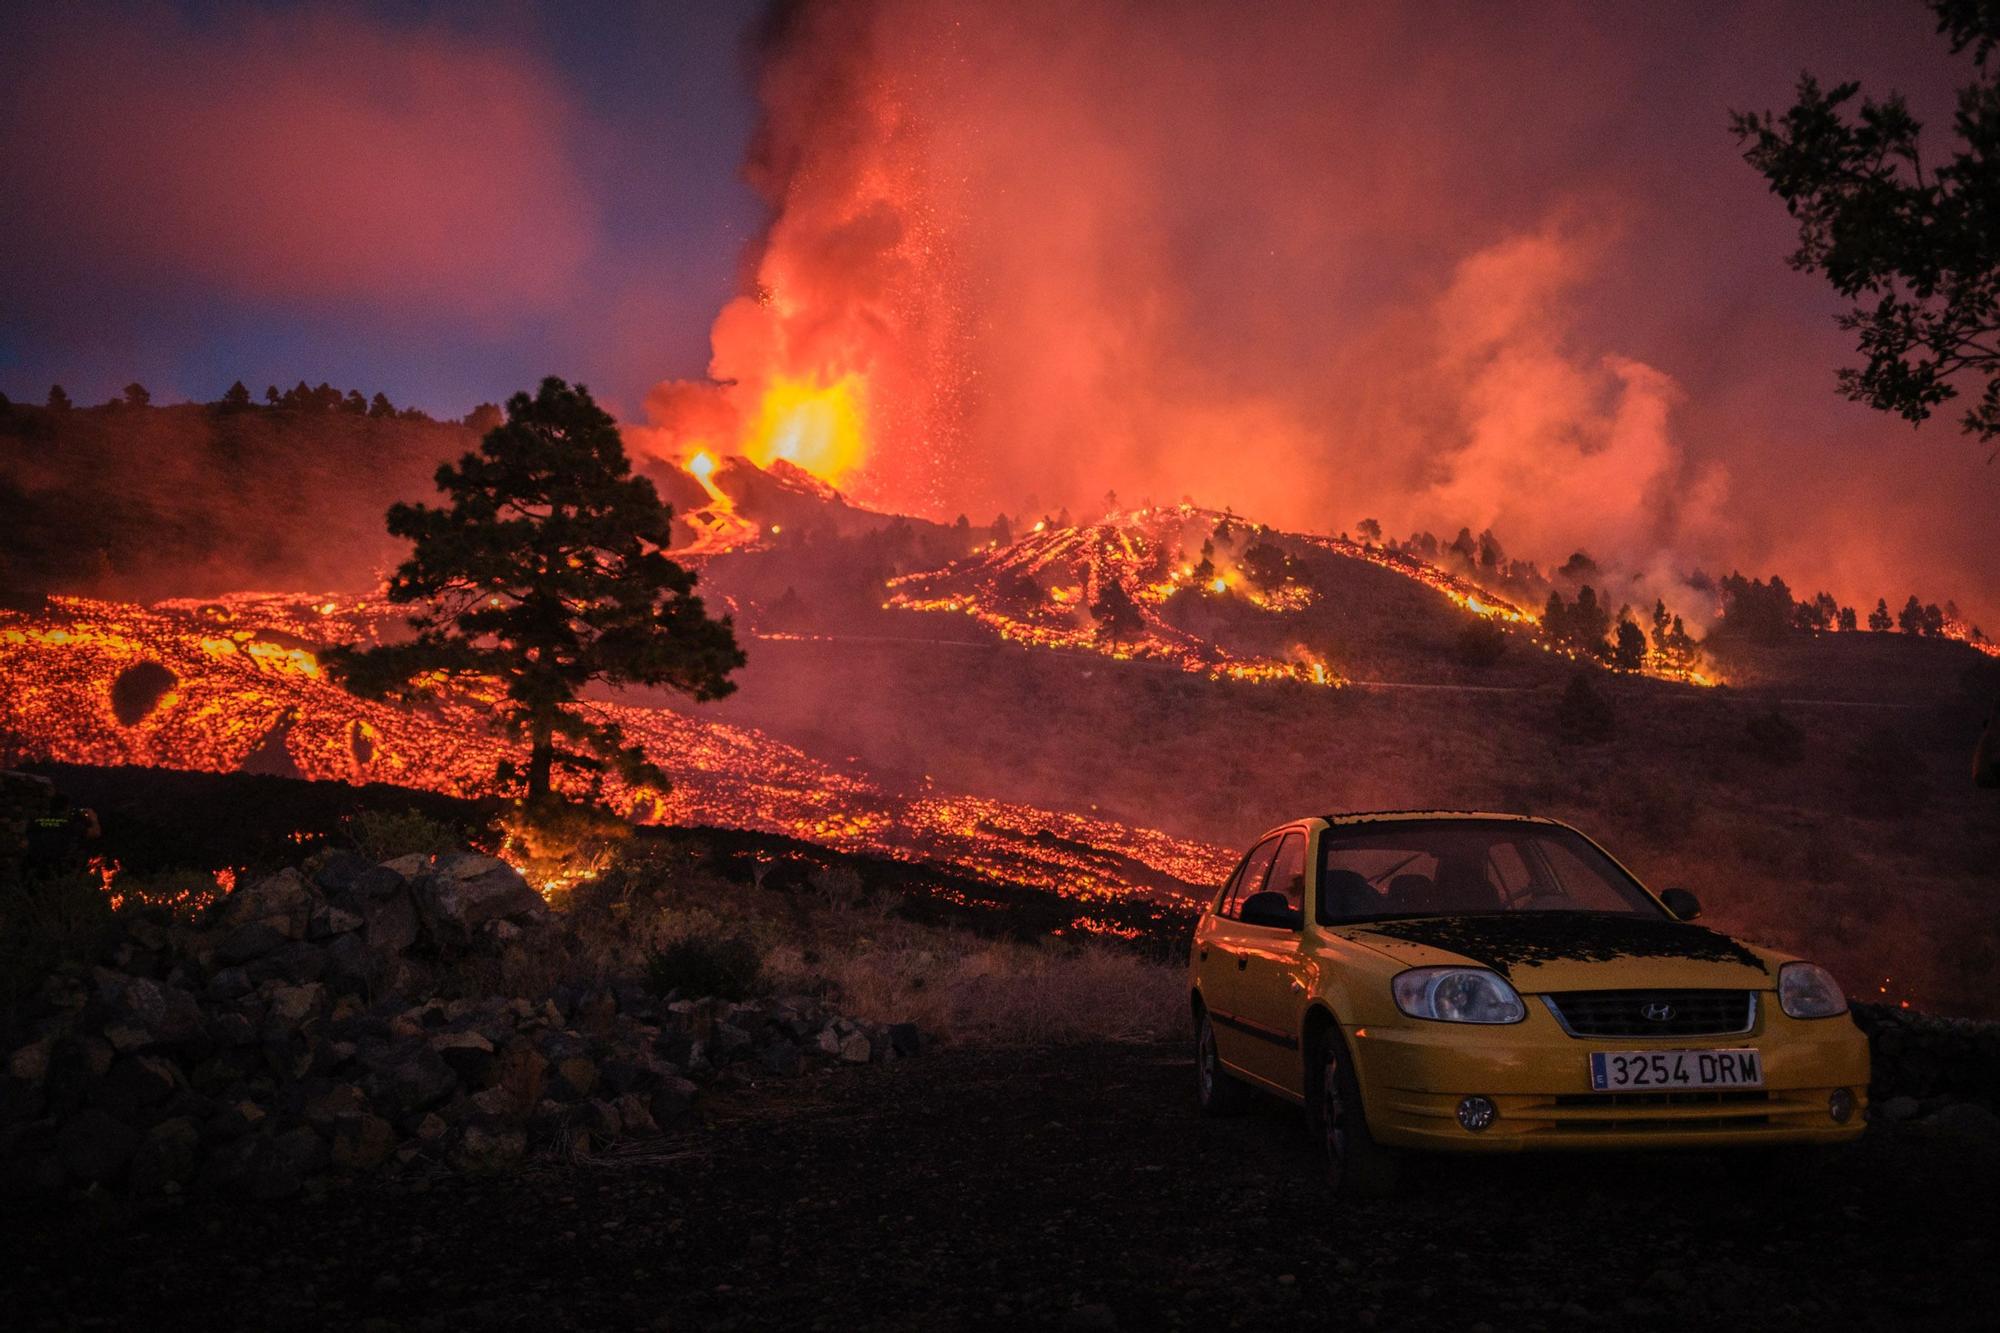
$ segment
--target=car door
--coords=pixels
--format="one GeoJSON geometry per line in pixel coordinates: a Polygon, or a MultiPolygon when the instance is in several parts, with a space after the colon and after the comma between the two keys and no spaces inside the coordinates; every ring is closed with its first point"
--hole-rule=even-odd
{"type": "Polygon", "coordinates": [[[1214,913],[1207,919],[1196,945],[1203,1000],[1213,1025],[1218,1055],[1224,1063],[1241,1072],[1249,1072],[1257,1043],[1241,1025],[1238,1012],[1245,999],[1250,933],[1256,928],[1244,926],[1237,918],[1242,900],[1261,889],[1280,840],[1276,835],[1255,845],[1218,900],[1214,913]]]}
{"type": "Polygon", "coordinates": [[[1261,890],[1284,895],[1298,922],[1290,928],[1239,923],[1239,980],[1241,988],[1235,1016],[1248,1042],[1245,1070],[1291,1096],[1301,1093],[1301,1071],[1298,1038],[1305,988],[1300,978],[1305,898],[1306,838],[1302,831],[1286,831],[1279,840],[1261,890]]]}

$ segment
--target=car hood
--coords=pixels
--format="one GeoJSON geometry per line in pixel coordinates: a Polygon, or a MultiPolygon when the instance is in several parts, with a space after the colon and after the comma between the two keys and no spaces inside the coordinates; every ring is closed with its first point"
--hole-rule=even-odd
{"type": "Polygon", "coordinates": [[[1493,969],[1525,993],[1571,990],[1661,988],[1772,988],[1780,956],[1751,948],[1720,932],[1672,919],[1548,912],[1520,912],[1402,919],[1336,927],[1337,933],[1410,967],[1470,963],[1493,969]]]}

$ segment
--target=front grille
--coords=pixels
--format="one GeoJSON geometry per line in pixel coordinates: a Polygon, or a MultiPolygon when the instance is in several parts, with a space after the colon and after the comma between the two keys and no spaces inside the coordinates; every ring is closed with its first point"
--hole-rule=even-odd
{"type": "Polygon", "coordinates": [[[1651,1037],[1734,1034],[1749,1031],[1754,1019],[1754,993],[1742,990],[1634,990],[1558,992],[1543,997],[1559,1020],[1574,1037],[1651,1037]]]}

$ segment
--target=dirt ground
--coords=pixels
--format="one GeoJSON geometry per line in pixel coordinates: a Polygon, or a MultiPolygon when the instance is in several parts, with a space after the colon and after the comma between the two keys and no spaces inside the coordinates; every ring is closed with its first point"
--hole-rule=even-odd
{"type": "Polygon", "coordinates": [[[1192,1109],[1190,1062],[1181,1046],[1117,1045],[1010,1051],[972,1047],[729,1093],[708,1104],[706,1125],[625,1155],[475,1179],[377,1180],[271,1206],[191,1199],[141,1207],[115,1199],[0,1204],[0,1296],[12,1328],[140,1327],[267,1328],[1186,1328],[1298,1326],[1455,1329],[1963,1327],[2000,1301],[2000,1229],[1991,1225],[1996,1146],[1884,1130],[1798,1176],[1719,1155],[1424,1162],[1394,1201],[1346,1206],[1325,1197],[1300,1113],[1272,1104],[1231,1122],[1202,1122],[1192,1109]]]}

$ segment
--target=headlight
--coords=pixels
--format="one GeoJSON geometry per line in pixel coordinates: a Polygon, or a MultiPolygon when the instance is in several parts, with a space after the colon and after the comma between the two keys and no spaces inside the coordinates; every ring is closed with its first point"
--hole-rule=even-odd
{"type": "Polygon", "coordinates": [[[1392,991],[1399,1009],[1408,1016],[1437,1021],[1491,1024],[1512,1024],[1525,1018],[1525,1007],[1518,993],[1500,976],[1486,969],[1439,967],[1415,969],[1401,973],[1392,980],[1392,991]]]}
{"type": "Polygon", "coordinates": [[[1847,1011],[1848,1005],[1841,989],[1829,972],[1823,968],[1809,962],[1790,962],[1781,966],[1778,978],[1778,988],[1781,1010],[1791,1018],[1809,1019],[1832,1017],[1847,1011]]]}

